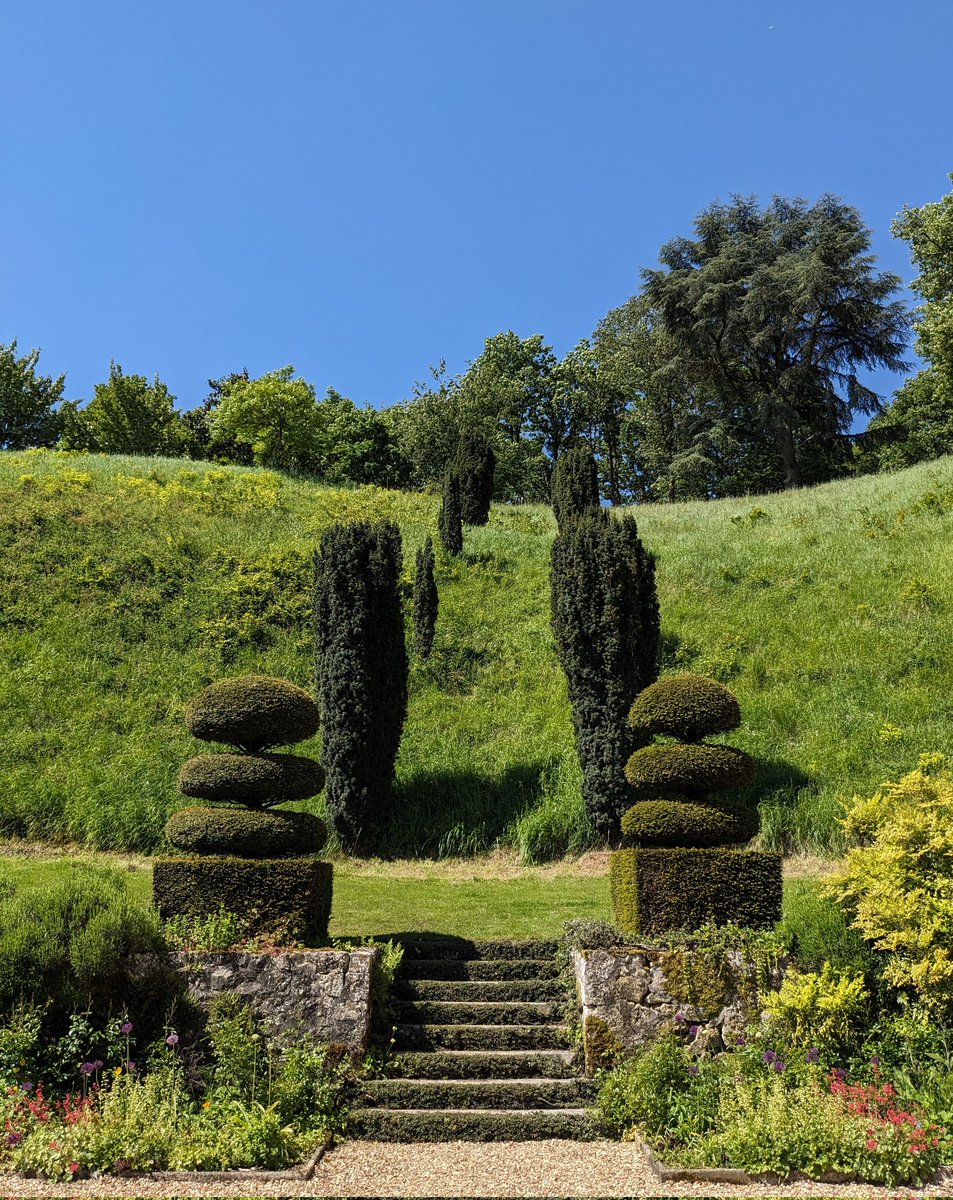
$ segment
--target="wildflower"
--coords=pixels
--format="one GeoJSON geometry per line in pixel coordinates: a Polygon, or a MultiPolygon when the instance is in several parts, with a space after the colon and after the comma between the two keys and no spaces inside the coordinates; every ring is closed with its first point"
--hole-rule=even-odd
{"type": "Polygon", "coordinates": [[[12,1131],[8,1133],[6,1140],[8,1147],[14,1147],[19,1145],[23,1141],[24,1133],[17,1131],[12,1131]]]}
{"type": "Polygon", "coordinates": [[[173,1047],[178,1044],[179,1038],[176,1033],[172,1033],[165,1039],[168,1046],[173,1047]]]}
{"type": "Polygon", "coordinates": [[[674,1021],[678,1023],[684,1023],[686,1019],[683,1013],[677,1012],[674,1016],[674,1021]]]}
{"type": "Polygon", "coordinates": [[[122,1074],[123,1070],[122,1066],[117,1066],[114,1070],[114,1075],[118,1077],[122,1074]]]}
{"type": "Polygon", "coordinates": [[[816,1047],[810,1047],[805,1055],[807,1063],[814,1064],[819,1061],[820,1053],[819,1049],[816,1047]]]}
{"type": "Polygon", "coordinates": [[[745,1047],[747,1044],[747,1040],[746,1036],[742,1035],[738,1035],[736,1040],[736,1044],[740,1047],[745,1047]]]}
{"type": "Polygon", "coordinates": [[[699,1071],[700,1069],[698,1065],[693,1065],[688,1067],[688,1072],[687,1072],[689,1076],[695,1076],[699,1075],[699,1071]]]}
{"type": "Polygon", "coordinates": [[[103,1061],[98,1059],[93,1061],[85,1062],[81,1065],[80,1069],[81,1073],[88,1076],[103,1068],[103,1061]]]}
{"type": "Polygon", "coordinates": [[[203,1109],[208,1109],[210,1106],[210,1101],[206,1101],[202,1104],[203,1109]]]}
{"type": "Polygon", "coordinates": [[[872,1138],[869,1138],[866,1143],[867,1150],[876,1150],[879,1144],[878,1141],[872,1138]]]}
{"type": "Polygon", "coordinates": [[[775,1072],[779,1073],[783,1072],[786,1068],[784,1062],[779,1059],[775,1059],[772,1065],[775,1072]]]}
{"type": "Polygon", "coordinates": [[[694,1038],[698,1034],[700,1027],[698,1024],[692,1024],[689,1029],[689,1035],[694,1038]]]}
{"type": "Polygon", "coordinates": [[[136,1067],[136,1063],[134,1061],[130,1061],[126,1063],[126,1068],[127,1072],[131,1072],[135,1071],[136,1067]]]}
{"type": "Polygon", "coordinates": [[[773,1050],[768,1049],[764,1052],[763,1059],[765,1063],[770,1066],[777,1060],[777,1056],[773,1050]]]}
{"type": "Polygon", "coordinates": [[[125,1035],[129,1035],[133,1030],[133,1023],[128,1021],[123,1023],[120,1027],[120,1032],[125,1035]]]}
{"type": "Polygon", "coordinates": [[[23,1091],[28,1093],[33,1090],[34,1085],[32,1081],[24,1081],[21,1086],[23,1091]]]}
{"type": "Polygon", "coordinates": [[[71,1174],[73,1175],[77,1174],[80,1170],[80,1164],[76,1162],[73,1162],[69,1164],[68,1168],[71,1174]]]}
{"type": "Polygon", "coordinates": [[[871,1058],[870,1063],[875,1072],[879,1069],[880,1062],[879,1057],[875,1055],[871,1058]]]}
{"type": "Polygon", "coordinates": [[[838,1081],[842,1082],[846,1079],[847,1073],[846,1069],[842,1068],[836,1068],[833,1073],[835,1077],[838,1081]]]}

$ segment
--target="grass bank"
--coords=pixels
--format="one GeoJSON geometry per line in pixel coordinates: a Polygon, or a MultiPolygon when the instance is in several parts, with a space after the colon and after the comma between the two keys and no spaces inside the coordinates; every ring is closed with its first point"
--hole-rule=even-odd
{"type": "MultiPolygon", "coordinates": [[[[0,716],[5,738],[0,764],[0,834],[70,840],[103,849],[152,850],[168,814],[179,802],[173,785],[178,765],[195,750],[180,720],[186,699],[217,677],[254,669],[311,684],[310,558],[322,530],[334,520],[393,518],[403,529],[408,593],[415,547],[437,529],[437,498],[375,489],[331,489],[267,472],[197,463],[29,452],[0,454],[0,716]]],[[[838,795],[864,791],[909,769],[923,750],[953,751],[953,457],[900,472],[761,498],[638,508],[639,529],[657,558],[666,669],[692,669],[726,681],[741,699],[746,724],[731,740],[759,757],[755,789],[769,846],[838,852],[838,795]]],[[[548,508],[494,506],[489,527],[468,532],[465,556],[438,564],[441,610],[433,657],[412,667],[411,697],[393,812],[381,849],[394,856],[475,854],[503,844],[530,860],[544,860],[588,846],[566,696],[548,625],[548,559],[554,524],[548,508]]]]}

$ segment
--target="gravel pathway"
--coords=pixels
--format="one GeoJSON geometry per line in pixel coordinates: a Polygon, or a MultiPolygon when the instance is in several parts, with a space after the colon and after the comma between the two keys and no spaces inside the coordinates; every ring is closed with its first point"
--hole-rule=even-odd
{"type": "Polygon", "coordinates": [[[663,1185],[653,1176],[636,1147],[625,1143],[554,1140],[524,1143],[466,1143],[408,1144],[349,1141],[325,1156],[312,1181],[242,1171],[226,1183],[220,1175],[214,1180],[102,1179],[64,1185],[0,1176],[0,1197],[292,1197],[513,1197],[697,1197],[833,1197],[856,1198],[944,1196],[953,1198],[953,1185],[949,1182],[924,1190],[891,1189],[862,1185],[787,1184],[774,1187],[677,1183],[663,1185]]]}

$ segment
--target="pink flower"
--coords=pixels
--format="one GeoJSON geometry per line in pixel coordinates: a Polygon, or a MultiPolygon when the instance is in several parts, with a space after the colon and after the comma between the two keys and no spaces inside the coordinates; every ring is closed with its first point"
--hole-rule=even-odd
{"type": "Polygon", "coordinates": [[[871,1138],[866,1141],[866,1146],[868,1150],[876,1150],[879,1144],[876,1139],[871,1138]]]}

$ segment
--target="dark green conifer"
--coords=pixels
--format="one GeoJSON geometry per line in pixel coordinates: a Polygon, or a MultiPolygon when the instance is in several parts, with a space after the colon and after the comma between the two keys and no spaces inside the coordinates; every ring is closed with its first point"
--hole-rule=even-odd
{"type": "Polygon", "coordinates": [[[552,552],[552,624],[563,669],[567,678],[578,752],[583,772],[583,797],[590,817],[601,836],[616,838],[622,813],[631,803],[623,768],[640,740],[627,721],[632,696],[653,682],[658,676],[659,616],[653,556],[644,549],[633,517],[616,518],[598,508],[569,523],[554,541],[552,552]]]}
{"type": "Polygon", "coordinates": [[[487,524],[494,487],[495,455],[489,440],[479,431],[472,430],[461,435],[449,470],[456,476],[459,486],[461,521],[467,525],[482,526],[487,524]]]}
{"type": "Polygon", "coordinates": [[[586,511],[600,508],[600,498],[596,462],[591,452],[582,446],[568,451],[559,457],[554,470],[551,492],[552,506],[560,531],[564,530],[568,521],[581,515],[586,511]]]}
{"type": "Polygon", "coordinates": [[[442,503],[439,518],[438,529],[440,541],[444,551],[455,558],[463,551],[463,535],[459,478],[450,470],[445,478],[442,503]]]}
{"type": "Polygon", "coordinates": [[[433,644],[439,604],[439,598],[435,578],[435,559],[432,539],[428,536],[423,547],[417,551],[413,596],[413,614],[416,650],[420,659],[424,661],[429,657],[433,644]]]}
{"type": "Polygon", "coordinates": [[[323,760],[327,774],[326,803],[328,815],[343,844],[350,849],[370,840],[387,815],[398,750],[407,707],[407,660],[400,589],[402,548],[399,530],[393,522],[333,525],[325,531],[315,562],[315,597],[316,683],[323,730],[323,760]]]}

